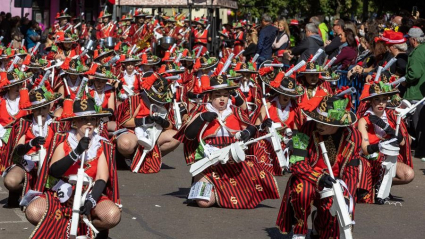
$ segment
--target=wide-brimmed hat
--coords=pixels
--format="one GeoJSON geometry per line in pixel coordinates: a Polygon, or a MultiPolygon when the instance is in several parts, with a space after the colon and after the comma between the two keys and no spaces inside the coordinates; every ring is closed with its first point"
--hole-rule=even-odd
{"type": "Polygon", "coordinates": [[[258,73],[259,73],[259,78],[264,82],[269,82],[273,81],[279,72],[283,70],[282,69],[281,67],[275,67],[271,66],[269,67],[265,67],[266,64],[272,64],[272,61],[270,60],[266,60],[260,65],[258,73]]]}
{"type": "Polygon", "coordinates": [[[41,56],[34,56],[32,57],[31,58],[30,63],[26,66],[30,69],[39,69],[44,68],[48,66],[49,66],[49,61],[45,59],[40,57],[41,56]]]}
{"type": "Polygon", "coordinates": [[[127,55],[121,55],[120,60],[121,63],[124,64],[128,63],[132,63],[136,64],[142,61],[142,59],[141,59],[136,55],[131,55],[125,54],[127,55]]]}
{"type": "Polygon", "coordinates": [[[206,20],[208,19],[199,18],[201,17],[197,17],[192,21],[198,24],[200,24],[204,26],[206,25],[208,21],[206,20]]]}
{"type": "Polygon", "coordinates": [[[301,85],[297,84],[295,73],[288,77],[285,77],[285,72],[280,69],[282,68],[267,67],[263,67],[259,76],[263,75],[264,76],[259,78],[272,89],[278,93],[291,97],[296,97],[304,95],[304,89],[301,85]],[[268,71],[269,73],[263,74],[268,71]],[[271,77],[274,75],[274,78],[271,77]]]}
{"type": "Polygon", "coordinates": [[[71,18],[71,15],[67,14],[65,10],[61,10],[63,11],[57,13],[56,18],[58,20],[64,18],[71,18]]]}
{"type": "Polygon", "coordinates": [[[242,74],[237,72],[233,69],[229,67],[226,73],[227,79],[233,81],[238,81],[239,79],[243,77],[243,75],[242,74]]]}
{"type": "Polygon", "coordinates": [[[143,12],[143,9],[139,8],[140,9],[136,9],[134,15],[134,17],[144,17],[148,15],[148,14],[147,12],[143,12]]]}
{"type": "Polygon", "coordinates": [[[251,73],[255,74],[258,73],[254,66],[251,62],[247,63],[243,62],[238,62],[234,70],[238,73],[251,73]]]}
{"type": "Polygon", "coordinates": [[[94,62],[90,68],[85,74],[92,75],[95,79],[108,80],[113,79],[117,79],[117,77],[113,74],[111,70],[111,66],[107,65],[100,65],[94,62]]]}
{"type": "Polygon", "coordinates": [[[115,54],[120,54],[118,55],[122,54],[127,55],[129,52],[131,48],[129,43],[119,41],[114,47],[115,54]]]}
{"type": "Polygon", "coordinates": [[[147,53],[143,53],[141,56],[141,62],[137,65],[156,65],[160,63],[161,62],[161,58],[157,57],[159,56],[149,54],[147,53]]]}
{"type": "Polygon", "coordinates": [[[158,73],[162,75],[163,74],[180,74],[184,72],[184,69],[177,64],[169,62],[170,63],[164,64],[162,65],[158,72],[158,73]]]}
{"type": "Polygon", "coordinates": [[[242,28],[246,27],[240,22],[235,23],[233,25],[233,29],[242,28]]]}
{"type": "Polygon", "coordinates": [[[60,31],[55,33],[54,39],[56,39],[56,42],[59,43],[76,43],[79,39],[78,35],[69,31],[63,32],[65,31],[60,31]]]}
{"type": "Polygon", "coordinates": [[[141,83],[142,88],[150,99],[158,103],[163,104],[170,102],[171,100],[169,88],[169,83],[167,79],[166,79],[162,76],[161,75],[154,72],[148,72],[143,75],[143,77],[141,83]]]}
{"type": "Polygon", "coordinates": [[[184,53],[186,49],[184,50],[183,51],[184,55],[181,57],[180,61],[190,61],[194,62],[197,60],[194,58],[196,55],[197,54],[193,51],[191,51],[187,50],[186,53],[184,53]]]}
{"type": "Polygon", "coordinates": [[[171,53],[168,49],[165,53],[163,58],[162,59],[163,62],[174,62],[178,55],[178,52],[176,51],[172,52],[171,53]]]}
{"type": "Polygon", "coordinates": [[[110,17],[113,15],[109,12],[108,11],[107,7],[105,7],[104,11],[101,11],[98,18],[103,18],[110,17]]]}
{"type": "Polygon", "coordinates": [[[98,61],[100,59],[104,57],[106,57],[110,56],[115,53],[115,49],[113,47],[112,49],[105,47],[101,47],[103,48],[96,49],[94,52],[94,61],[98,61]]]}
{"type": "Polygon", "coordinates": [[[316,95],[310,99],[306,101],[299,104],[299,106],[304,114],[308,117],[317,122],[331,126],[344,127],[350,126],[356,123],[357,119],[355,113],[351,111],[351,99],[349,95],[342,96],[332,95],[328,95],[323,91],[319,92],[321,93],[316,93],[316,95]]]}
{"type": "Polygon", "coordinates": [[[407,40],[402,32],[396,32],[392,30],[385,30],[382,37],[379,38],[387,44],[387,45],[400,44],[405,43],[407,40]]]}
{"type": "Polygon", "coordinates": [[[324,72],[322,66],[318,64],[315,62],[309,61],[311,62],[307,62],[304,70],[299,73],[306,74],[322,74],[324,72]]]}
{"type": "Polygon", "coordinates": [[[89,67],[83,64],[83,63],[80,59],[76,58],[73,59],[69,57],[67,57],[61,66],[61,68],[65,73],[74,75],[78,75],[85,74],[89,69],[89,67]]]}
{"type": "Polygon", "coordinates": [[[69,121],[80,118],[87,117],[95,117],[99,118],[111,116],[111,113],[107,111],[103,111],[101,107],[96,105],[95,100],[91,97],[84,96],[82,99],[73,100],[71,99],[65,99],[63,105],[63,110],[62,114],[60,118],[61,121],[69,121]]]}
{"type": "Polygon", "coordinates": [[[16,68],[9,72],[0,72],[0,89],[5,89],[10,87],[16,85],[20,84],[33,77],[33,73],[31,72],[25,72],[21,71],[17,68],[16,68]]]}
{"type": "Polygon", "coordinates": [[[226,75],[222,75],[214,76],[209,77],[208,75],[203,75],[202,74],[201,79],[202,92],[211,92],[219,90],[229,90],[236,89],[240,87],[240,85],[232,80],[229,80],[226,75]]]}
{"type": "Polygon", "coordinates": [[[129,13],[122,16],[121,20],[124,21],[129,21],[127,20],[133,21],[134,18],[131,12],[131,10],[129,13]]]}
{"type": "Polygon", "coordinates": [[[386,104],[386,108],[393,109],[394,109],[400,106],[403,100],[404,99],[400,97],[399,94],[396,94],[392,95],[389,99],[386,104]]]}
{"type": "Polygon", "coordinates": [[[339,80],[341,75],[334,72],[329,68],[328,69],[323,71],[319,76],[319,79],[322,79],[329,82],[335,82],[339,80]]]}
{"type": "Polygon", "coordinates": [[[44,86],[40,86],[42,87],[37,87],[33,88],[28,94],[28,89],[24,88],[20,91],[21,95],[21,101],[25,99],[22,99],[28,97],[29,101],[29,103],[25,108],[24,106],[23,110],[33,110],[44,106],[56,101],[56,100],[60,99],[61,95],[60,93],[55,93],[51,91],[50,91],[44,86]],[[25,97],[22,97],[25,94],[29,95],[25,97]]]}
{"type": "Polygon", "coordinates": [[[369,100],[374,97],[377,96],[385,95],[390,96],[398,93],[400,92],[396,89],[395,89],[389,84],[382,81],[378,81],[380,82],[371,82],[364,84],[364,87],[361,96],[360,95],[360,100],[364,101],[365,100],[369,100]]]}
{"type": "Polygon", "coordinates": [[[201,57],[196,60],[195,65],[194,67],[201,70],[209,69],[216,66],[219,62],[219,60],[215,57],[209,57],[209,55],[205,54],[207,55],[205,55],[201,57]]]}

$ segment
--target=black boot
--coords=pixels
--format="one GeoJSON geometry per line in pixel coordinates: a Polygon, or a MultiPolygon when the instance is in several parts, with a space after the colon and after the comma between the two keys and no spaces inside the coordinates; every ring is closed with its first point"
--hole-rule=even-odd
{"type": "Polygon", "coordinates": [[[109,230],[102,230],[101,232],[100,230],[96,237],[96,239],[108,239],[109,230]]]}
{"type": "Polygon", "coordinates": [[[19,206],[19,200],[21,192],[10,192],[9,190],[9,195],[8,199],[7,204],[4,205],[4,208],[18,208],[19,206]]]}

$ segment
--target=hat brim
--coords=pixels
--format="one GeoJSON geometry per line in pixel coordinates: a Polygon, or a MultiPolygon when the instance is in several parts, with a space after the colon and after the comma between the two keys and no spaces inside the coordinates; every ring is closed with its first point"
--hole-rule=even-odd
{"type": "Polygon", "coordinates": [[[2,89],[4,89],[20,84],[33,77],[34,74],[31,72],[27,72],[26,74],[28,75],[23,79],[11,82],[7,85],[3,86],[2,89]]]}
{"type": "Polygon", "coordinates": [[[307,71],[300,72],[300,74],[322,74],[327,72],[320,71],[314,70],[316,71],[311,71],[305,70],[307,71]]]}
{"type": "Polygon", "coordinates": [[[227,75],[227,79],[229,80],[233,80],[232,81],[241,79],[243,76],[240,74],[236,74],[236,76],[233,76],[227,75]]]}
{"type": "Polygon", "coordinates": [[[207,93],[220,90],[231,90],[236,89],[240,87],[239,84],[235,86],[228,86],[222,87],[218,87],[203,91],[202,93],[207,93]]]}
{"type": "Polygon", "coordinates": [[[59,100],[62,95],[61,93],[55,93],[53,97],[53,99],[51,99],[48,101],[42,103],[29,106],[30,107],[23,108],[23,110],[33,110],[44,106],[54,102],[58,100],[59,100]]]}
{"type": "Polygon", "coordinates": [[[111,80],[115,80],[118,79],[114,76],[115,77],[108,77],[100,75],[94,74],[93,77],[95,79],[105,80],[106,81],[111,80]]]}
{"type": "Polygon", "coordinates": [[[342,127],[347,127],[353,125],[357,122],[357,119],[356,114],[350,111],[349,114],[350,119],[351,117],[351,122],[350,122],[347,124],[338,120],[328,118],[321,115],[317,112],[316,111],[308,112],[302,110],[302,113],[313,120],[320,123],[331,126],[342,127]]]}
{"type": "Polygon", "coordinates": [[[146,63],[139,63],[138,66],[141,65],[149,65],[151,66],[159,64],[161,61],[162,60],[158,57],[159,58],[152,58],[148,59],[148,62],[146,63]],[[155,61],[151,59],[155,59],[157,61],[155,61]]]}
{"type": "Polygon", "coordinates": [[[64,69],[63,71],[68,74],[77,75],[82,75],[86,73],[89,69],[89,67],[85,66],[83,67],[83,71],[80,72],[74,71],[71,69],[66,69],[66,70],[64,69]]]}
{"type": "Polygon", "coordinates": [[[195,62],[195,59],[191,57],[184,57],[186,58],[181,58],[180,61],[190,61],[195,62]]]}
{"type": "Polygon", "coordinates": [[[122,61],[120,62],[125,64],[126,63],[136,63],[141,62],[141,59],[127,59],[122,61]]]}
{"type": "Polygon", "coordinates": [[[43,65],[38,65],[32,64],[30,63],[27,67],[27,68],[32,69],[40,69],[45,67],[49,64],[47,62],[43,65]]]}
{"type": "Polygon", "coordinates": [[[60,119],[60,121],[73,121],[71,120],[87,117],[95,117],[97,118],[108,117],[112,115],[110,112],[102,112],[100,113],[94,113],[96,114],[90,113],[84,114],[82,115],[69,117],[60,119]]]}
{"type": "MultiPolygon", "coordinates": [[[[260,79],[269,87],[273,90],[280,94],[282,94],[291,97],[298,97],[303,95],[304,93],[304,89],[302,88],[301,87],[302,91],[301,90],[297,92],[296,88],[297,86],[294,89],[294,91],[288,91],[281,88],[277,88],[270,85],[270,82],[273,81],[276,76],[277,75],[275,71],[276,71],[277,68],[276,67],[274,72],[273,70],[273,73],[268,73],[267,75],[261,76],[260,74],[260,79]]],[[[270,64],[272,61],[269,60],[264,62],[260,65],[260,69],[261,68],[263,64],[270,64]]]]}
{"type": "Polygon", "coordinates": [[[205,70],[216,66],[219,62],[218,58],[217,60],[216,58],[215,62],[211,63],[213,64],[202,65],[201,63],[201,67],[198,69],[202,70],[205,70]]]}
{"type": "Polygon", "coordinates": [[[359,100],[364,101],[369,100],[373,98],[373,97],[387,95],[387,96],[391,96],[400,92],[398,90],[394,90],[389,92],[376,93],[378,94],[374,93],[373,95],[370,95],[359,100]]]}
{"type": "Polygon", "coordinates": [[[80,39],[77,38],[73,38],[75,39],[65,39],[61,41],[58,41],[58,43],[75,43],[80,39]]]}
{"type": "Polygon", "coordinates": [[[111,51],[104,52],[100,54],[95,58],[94,57],[94,61],[96,61],[100,58],[108,56],[114,53],[115,51],[113,50],[109,50],[111,51]]]}
{"type": "Polygon", "coordinates": [[[246,69],[240,69],[242,70],[238,70],[234,72],[241,73],[247,73],[258,74],[258,71],[246,69]]]}
{"type": "Polygon", "coordinates": [[[161,97],[152,90],[148,90],[144,89],[144,90],[146,93],[146,94],[149,98],[150,99],[160,104],[164,104],[168,103],[167,98],[167,96],[161,97]]]}
{"type": "Polygon", "coordinates": [[[56,19],[60,19],[67,18],[71,18],[71,16],[69,15],[64,15],[54,18],[56,19]]]}
{"type": "Polygon", "coordinates": [[[164,74],[179,74],[184,73],[184,70],[169,70],[171,71],[166,71],[163,73],[161,73],[161,75],[164,74]]]}

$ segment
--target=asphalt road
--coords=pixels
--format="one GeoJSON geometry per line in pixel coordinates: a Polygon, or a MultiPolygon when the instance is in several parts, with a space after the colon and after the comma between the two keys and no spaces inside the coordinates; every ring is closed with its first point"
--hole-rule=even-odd
{"type": "MultiPolygon", "coordinates": [[[[246,239],[273,238],[290,238],[279,233],[275,223],[281,200],[266,200],[255,209],[245,210],[238,210],[224,209],[216,207],[203,209],[187,202],[186,197],[189,191],[191,180],[189,169],[185,164],[183,157],[182,146],[164,158],[163,167],[160,173],[148,175],[136,174],[123,170],[119,171],[120,191],[123,205],[122,218],[120,224],[110,231],[110,238],[116,239],[131,238],[164,238],[168,239],[199,238],[211,239],[216,238],[242,238],[246,239]]],[[[425,187],[425,164],[414,158],[415,178],[413,182],[407,185],[393,187],[392,194],[399,197],[400,202],[392,205],[372,205],[358,204],[356,208],[354,238],[359,239],[425,239],[425,228],[423,222],[425,218],[425,207],[424,203],[425,187]]],[[[0,181],[0,238],[28,238],[34,227],[27,222],[23,213],[18,209],[5,209],[1,206],[6,203],[7,193],[1,178],[0,181]]],[[[276,177],[282,195],[285,188],[288,176],[276,177]]]]}

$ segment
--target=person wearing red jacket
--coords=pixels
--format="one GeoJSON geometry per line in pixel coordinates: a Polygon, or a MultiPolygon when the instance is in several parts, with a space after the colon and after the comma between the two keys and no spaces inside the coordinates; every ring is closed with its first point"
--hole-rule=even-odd
{"type": "MultiPolygon", "coordinates": [[[[357,120],[356,116],[350,109],[350,95],[339,96],[327,95],[320,97],[314,97],[299,104],[304,114],[312,119],[302,125],[298,133],[292,136],[293,148],[289,161],[291,165],[290,169],[292,173],[288,181],[276,223],[283,234],[293,232],[294,238],[301,239],[305,238],[308,231],[308,218],[314,206],[318,210],[312,214],[313,227],[312,238],[340,238],[340,228],[337,216],[332,216],[330,210],[333,203],[333,197],[322,197],[321,191],[327,188],[331,188],[337,182],[330,175],[319,143],[324,142],[333,174],[345,183],[347,189],[342,193],[353,203],[359,179],[359,171],[361,144],[361,133],[352,126],[357,120]]],[[[354,206],[350,202],[348,206],[342,205],[341,210],[346,210],[354,220],[354,206]],[[347,209],[352,207],[353,211],[347,209]]]]}
{"type": "Polygon", "coordinates": [[[104,38],[111,37],[116,38],[117,36],[117,29],[116,25],[111,19],[112,14],[105,10],[100,13],[99,18],[103,19],[102,20],[102,23],[98,24],[96,28],[96,38],[99,40],[104,38]]]}
{"type": "Polygon", "coordinates": [[[200,49],[201,51],[201,56],[205,54],[208,50],[207,48],[208,40],[208,28],[206,27],[207,21],[203,19],[197,18],[193,21],[197,24],[196,28],[192,30],[192,31],[194,35],[194,43],[193,50],[197,49],[196,50],[197,53],[200,49]]]}

